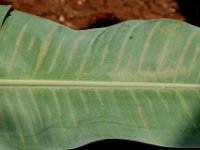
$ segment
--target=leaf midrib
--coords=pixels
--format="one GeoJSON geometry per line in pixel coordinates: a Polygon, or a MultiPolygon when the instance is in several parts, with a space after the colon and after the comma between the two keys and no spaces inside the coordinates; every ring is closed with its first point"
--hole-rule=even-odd
{"type": "Polygon", "coordinates": [[[5,79],[1,79],[0,82],[0,86],[32,86],[41,87],[45,86],[52,87],[92,87],[96,88],[100,87],[105,88],[135,88],[163,88],[161,89],[168,88],[194,88],[198,89],[200,88],[200,84],[182,83],[168,83],[150,82],[127,82],[109,81],[82,81],[64,80],[23,80],[5,79]]]}

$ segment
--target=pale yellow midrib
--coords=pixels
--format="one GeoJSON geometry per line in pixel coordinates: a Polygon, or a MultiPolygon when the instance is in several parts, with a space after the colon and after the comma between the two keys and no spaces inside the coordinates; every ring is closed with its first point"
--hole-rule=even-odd
{"type": "Polygon", "coordinates": [[[160,83],[154,82],[156,83],[150,82],[125,82],[107,81],[81,81],[63,80],[23,80],[1,79],[0,82],[0,86],[35,86],[40,87],[44,86],[51,87],[92,87],[96,88],[100,87],[105,88],[135,88],[133,87],[140,88],[163,88],[161,89],[168,88],[200,88],[200,84],[181,83],[160,83]]]}

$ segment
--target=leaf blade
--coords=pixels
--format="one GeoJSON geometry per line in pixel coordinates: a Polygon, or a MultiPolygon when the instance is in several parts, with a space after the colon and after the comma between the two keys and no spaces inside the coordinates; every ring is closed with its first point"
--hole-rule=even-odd
{"type": "Polygon", "coordinates": [[[0,147],[10,149],[49,149],[74,148],[93,141],[112,138],[132,140],[164,146],[177,147],[200,147],[199,140],[188,140],[187,137],[200,138],[199,130],[198,109],[200,96],[199,91],[200,64],[199,55],[199,39],[200,35],[199,28],[180,22],[169,20],[135,21],[127,22],[107,28],[91,30],[75,31],[58,24],[16,11],[13,12],[0,32],[0,116],[2,124],[0,126],[0,147]]]}

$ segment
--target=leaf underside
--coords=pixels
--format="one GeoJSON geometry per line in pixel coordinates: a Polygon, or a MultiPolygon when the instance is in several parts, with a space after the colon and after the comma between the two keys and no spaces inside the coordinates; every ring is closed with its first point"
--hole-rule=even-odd
{"type": "Polygon", "coordinates": [[[13,11],[6,15],[11,7],[0,6],[0,23],[3,24],[0,30],[0,149],[9,150],[42,150],[46,149],[57,150],[75,148],[94,141],[106,139],[124,139],[131,140],[163,146],[174,147],[200,147],[200,67],[200,28],[181,22],[167,19],[144,21],[130,21],[105,28],[77,31],[51,21],[17,11],[13,11]]]}

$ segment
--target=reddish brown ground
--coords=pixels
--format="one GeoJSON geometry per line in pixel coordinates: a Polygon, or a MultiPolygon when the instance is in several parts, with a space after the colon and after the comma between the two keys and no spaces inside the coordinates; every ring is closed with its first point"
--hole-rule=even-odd
{"type": "Polygon", "coordinates": [[[62,23],[73,28],[79,29],[83,29],[108,25],[131,19],[141,19],[164,18],[173,18],[183,20],[185,20],[183,16],[179,12],[179,6],[175,0],[0,0],[0,4],[5,3],[13,5],[15,9],[21,10],[26,12],[40,16],[51,19],[58,22],[62,23]]]}

